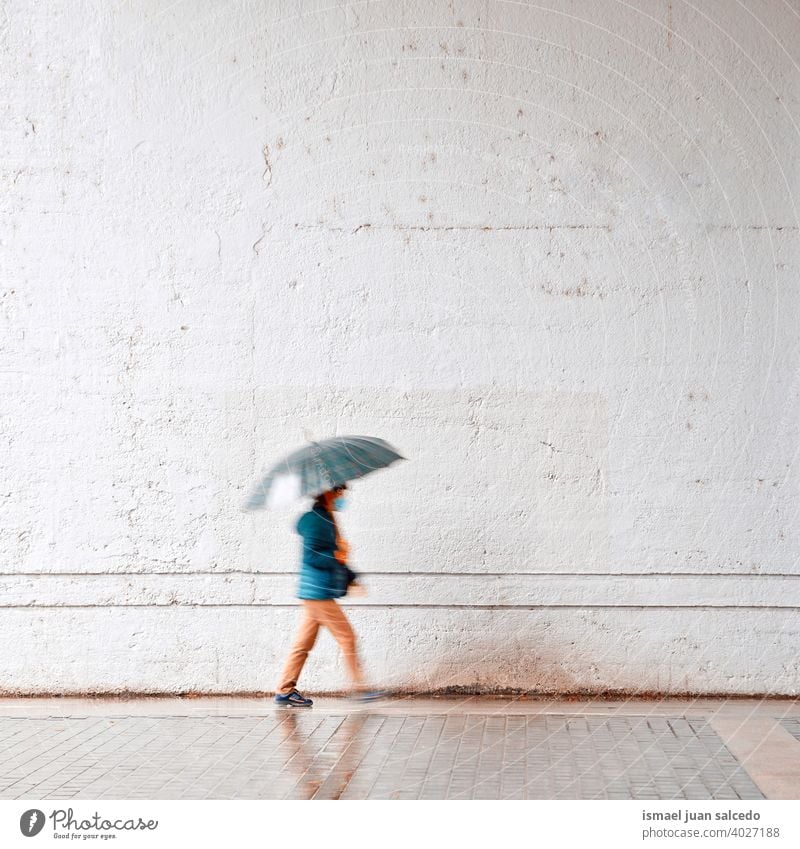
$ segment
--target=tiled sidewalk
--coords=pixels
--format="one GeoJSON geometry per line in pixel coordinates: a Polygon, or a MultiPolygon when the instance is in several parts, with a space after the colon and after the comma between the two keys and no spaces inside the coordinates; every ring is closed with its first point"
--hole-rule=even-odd
{"type": "Polygon", "coordinates": [[[542,700],[468,698],[464,699],[395,699],[363,709],[337,699],[322,699],[310,710],[275,709],[266,699],[63,700],[57,699],[0,700],[0,798],[61,799],[137,798],[392,799],[723,799],[800,798],[800,714],[800,702],[787,700],[564,702],[542,700]],[[769,750],[763,758],[758,752],[766,740],[769,750]]]}

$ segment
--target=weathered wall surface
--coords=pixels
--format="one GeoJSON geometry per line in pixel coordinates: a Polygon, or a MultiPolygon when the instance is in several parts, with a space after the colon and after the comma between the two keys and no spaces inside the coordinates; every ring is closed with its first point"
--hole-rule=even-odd
{"type": "MultiPolygon", "coordinates": [[[[780,1],[427,2],[35,3],[10,0],[0,10],[1,185],[0,280],[0,691],[270,691],[294,629],[295,513],[244,515],[238,507],[260,467],[306,438],[353,432],[379,435],[398,445],[410,461],[356,484],[343,523],[371,596],[350,606],[374,682],[408,690],[453,687],[798,694],[800,686],[799,376],[798,190],[800,7],[780,1]]],[[[324,635],[301,683],[309,690],[336,690],[344,680],[333,642],[324,635]]]]}

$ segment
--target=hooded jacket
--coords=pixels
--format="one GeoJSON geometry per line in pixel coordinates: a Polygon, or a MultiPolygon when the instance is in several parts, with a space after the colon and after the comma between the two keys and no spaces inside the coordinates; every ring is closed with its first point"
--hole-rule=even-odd
{"type": "Polygon", "coordinates": [[[318,600],[345,596],[349,585],[358,577],[346,564],[337,559],[337,532],[333,516],[322,504],[315,504],[313,508],[299,518],[296,528],[302,539],[302,555],[298,595],[300,599],[318,600]]]}

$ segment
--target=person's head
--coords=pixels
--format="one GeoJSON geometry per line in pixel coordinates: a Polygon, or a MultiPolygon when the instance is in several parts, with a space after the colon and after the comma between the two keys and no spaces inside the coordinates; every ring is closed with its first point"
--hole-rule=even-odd
{"type": "Polygon", "coordinates": [[[315,505],[319,504],[329,511],[340,510],[344,508],[347,489],[347,484],[343,484],[320,494],[315,501],[315,505]]]}

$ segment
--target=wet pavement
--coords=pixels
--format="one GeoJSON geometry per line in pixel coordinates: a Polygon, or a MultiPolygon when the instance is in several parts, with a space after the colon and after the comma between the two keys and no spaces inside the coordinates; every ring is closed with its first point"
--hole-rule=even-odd
{"type": "Polygon", "coordinates": [[[800,798],[800,701],[780,699],[682,700],[570,700],[514,698],[393,698],[364,707],[338,698],[319,698],[312,709],[276,709],[269,698],[186,698],[182,699],[0,699],[0,799],[200,799],[731,799],[800,798]]]}

